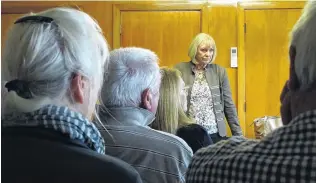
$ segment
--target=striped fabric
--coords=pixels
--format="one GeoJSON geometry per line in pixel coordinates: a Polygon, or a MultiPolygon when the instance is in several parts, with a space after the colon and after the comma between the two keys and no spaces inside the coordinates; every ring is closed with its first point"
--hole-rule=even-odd
{"type": "Polygon", "coordinates": [[[38,110],[30,113],[13,113],[2,116],[2,127],[37,127],[55,130],[67,136],[72,139],[81,141],[83,143],[93,150],[104,155],[105,149],[104,141],[100,133],[94,124],[90,122],[80,114],[73,111],[66,107],[61,107],[52,105],[48,105],[38,110]]]}
{"type": "Polygon", "coordinates": [[[128,108],[123,108],[109,109],[110,113],[102,112],[100,116],[105,125],[106,129],[100,130],[106,142],[106,154],[116,157],[132,165],[140,174],[144,183],[171,183],[184,182],[185,174],[192,157],[192,151],[188,145],[180,138],[174,135],[167,133],[154,130],[147,126],[154,120],[154,115],[146,110],[138,108],[128,108]]]}

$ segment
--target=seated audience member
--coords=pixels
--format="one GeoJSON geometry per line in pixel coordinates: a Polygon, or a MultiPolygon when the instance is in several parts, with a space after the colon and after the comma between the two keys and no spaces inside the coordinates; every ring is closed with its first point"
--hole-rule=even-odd
{"type": "Polygon", "coordinates": [[[112,155],[121,159],[135,167],[139,172],[143,182],[150,183],[161,183],[184,182],[185,173],[192,156],[192,151],[188,145],[180,138],[174,135],[152,129],[148,126],[154,121],[158,103],[159,95],[159,89],[161,81],[161,77],[156,54],[149,50],[140,48],[122,48],[114,50],[110,53],[109,64],[109,72],[105,75],[104,84],[107,87],[102,88],[101,96],[105,108],[100,110],[100,118],[107,130],[103,130],[102,134],[106,140],[106,153],[112,155]]]}
{"type": "Polygon", "coordinates": [[[138,173],[128,164],[118,159],[104,155],[105,149],[104,141],[96,126],[90,120],[94,112],[98,93],[101,88],[105,63],[109,53],[106,41],[98,24],[87,14],[77,10],[66,8],[53,8],[39,13],[26,15],[16,21],[9,32],[2,57],[2,79],[9,82],[3,83],[8,91],[2,104],[2,151],[2,182],[9,183],[46,183],[69,182],[84,183],[88,182],[99,183],[103,182],[122,183],[133,182],[138,183],[142,182],[138,173]]]}
{"type": "Polygon", "coordinates": [[[181,73],[178,70],[165,67],[161,69],[162,76],[160,90],[160,95],[156,114],[156,118],[150,126],[154,129],[170,133],[175,134],[179,127],[179,135],[178,136],[185,140],[194,152],[198,149],[205,146],[211,144],[210,136],[206,130],[201,126],[197,124],[191,124],[195,121],[186,116],[185,111],[187,107],[187,99],[186,101],[187,94],[184,82],[181,77],[181,73]]]}
{"type": "Polygon", "coordinates": [[[178,129],[177,128],[176,135],[186,141],[186,142],[191,148],[193,152],[194,153],[201,148],[208,146],[214,143],[213,142],[211,138],[211,137],[207,131],[203,126],[196,124],[188,124],[190,125],[183,126],[178,129]]]}
{"type": "Polygon", "coordinates": [[[150,126],[154,129],[170,133],[175,134],[178,127],[187,125],[193,123],[194,121],[188,117],[187,117],[185,113],[187,105],[186,102],[186,90],[184,81],[182,80],[180,71],[173,69],[164,67],[160,69],[162,75],[160,88],[159,93],[160,94],[157,108],[156,117],[154,121],[150,126]]]}
{"type": "Polygon", "coordinates": [[[316,53],[316,1],[310,1],[306,6],[301,16],[293,29],[290,50],[290,75],[289,80],[284,87],[281,97],[281,115],[284,126],[277,129],[264,138],[260,141],[252,141],[236,137],[230,139],[204,149],[199,150],[194,157],[187,173],[187,183],[194,183],[225,182],[237,182],[252,183],[256,182],[283,183],[316,182],[316,53]]]}

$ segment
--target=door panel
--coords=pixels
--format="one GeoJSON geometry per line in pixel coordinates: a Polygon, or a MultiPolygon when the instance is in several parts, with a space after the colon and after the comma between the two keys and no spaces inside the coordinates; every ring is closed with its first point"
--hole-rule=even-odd
{"type": "Polygon", "coordinates": [[[260,117],[267,115],[280,116],[280,103],[279,96],[285,82],[288,78],[289,70],[288,49],[289,39],[289,34],[293,26],[298,19],[301,13],[300,9],[270,9],[266,10],[246,10],[245,15],[246,26],[245,43],[245,60],[246,92],[246,136],[254,139],[254,129],[252,124],[254,119],[260,117]]]}
{"type": "Polygon", "coordinates": [[[21,17],[24,14],[1,14],[1,48],[3,48],[4,44],[4,43],[6,40],[7,31],[9,30],[10,26],[12,26],[15,20],[16,22],[17,18],[21,17]]]}
{"type": "Polygon", "coordinates": [[[200,15],[200,11],[121,11],[121,47],[134,46],[146,48],[156,52],[160,59],[160,66],[172,66],[177,63],[183,61],[189,61],[189,57],[187,55],[189,45],[195,35],[201,31],[200,15]]]}
{"type": "MultiPolygon", "coordinates": [[[[3,52],[3,47],[4,49],[6,39],[7,37],[7,33],[9,29],[17,19],[23,15],[24,14],[1,14],[1,52],[3,52]]],[[[1,70],[1,65],[0,68],[1,70]]]]}

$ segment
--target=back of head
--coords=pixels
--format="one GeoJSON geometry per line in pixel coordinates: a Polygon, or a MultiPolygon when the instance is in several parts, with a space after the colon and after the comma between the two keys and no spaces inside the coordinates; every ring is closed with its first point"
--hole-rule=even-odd
{"type": "Polygon", "coordinates": [[[291,33],[291,39],[289,52],[290,64],[290,75],[289,79],[285,84],[281,93],[280,98],[282,104],[280,109],[281,113],[282,119],[283,124],[288,124],[297,116],[302,113],[312,110],[316,109],[315,95],[316,91],[316,1],[308,1],[305,7],[301,16],[294,26],[291,33]]]}
{"type": "Polygon", "coordinates": [[[185,123],[183,124],[189,123],[190,119],[186,116],[181,104],[180,90],[181,90],[180,84],[181,80],[181,75],[180,71],[171,68],[163,67],[161,70],[162,76],[160,90],[160,94],[157,111],[155,121],[151,125],[151,127],[157,130],[163,131],[174,134],[179,125],[180,124],[185,123]]]}
{"type": "Polygon", "coordinates": [[[296,51],[295,59],[294,63],[295,67],[295,72],[297,76],[301,89],[306,89],[312,84],[316,82],[316,1],[309,1],[306,5],[301,16],[295,25],[292,31],[291,36],[291,46],[295,47],[296,51]]]}
{"type": "Polygon", "coordinates": [[[188,145],[192,148],[194,154],[198,149],[213,144],[213,142],[210,136],[205,128],[200,125],[196,124],[188,124],[190,125],[180,127],[176,132],[176,135],[185,140],[188,145]]]}
{"type": "Polygon", "coordinates": [[[4,52],[2,56],[2,76],[3,80],[8,81],[16,80],[23,81],[32,95],[31,98],[26,97],[15,91],[10,91],[6,96],[6,110],[26,112],[32,111],[39,108],[44,104],[74,105],[70,91],[70,84],[73,76],[79,74],[90,81],[93,88],[100,88],[102,83],[103,73],[106,60],[108,56],[108,47],[106,41],[102,35],[102,31],[98,24],[87,14],[78,10],[67,8],[54,8],[42,12],[26,15],[23,19],[19,19],[11,28],[8,33],[8,37],[5,44],[4,52]]]}
{"type": "Polygon", "coordinates": [[[101,96],[103,104],[107,107],[139,107],[141,104],[141,97],[143,91],[148,88],[154,95],[159,93],[160,80],[161,76],[160,74],[157,55],[153,52],[147,49],[132,47],[128,48],[121,48],[114,50],[110,53],[109,64],[109,70],[106,74],[104,81],[104,86],[102,89],[101,96]]]}

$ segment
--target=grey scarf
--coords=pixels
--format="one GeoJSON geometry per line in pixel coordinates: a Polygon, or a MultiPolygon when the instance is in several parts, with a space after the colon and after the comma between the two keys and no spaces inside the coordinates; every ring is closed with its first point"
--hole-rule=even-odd
{"type": "Polygon", "coordinates": [[[101,154],[105,154],[105,149],[104,140],[98,130],[93,123],[90,122],[80,114],[76,112],[72,111],[66,107],[61,107],[52,105],[48,105],[36,111],[28,113],[14,113],[8,114],[2,117],[2,127],[19,127],[23,126],[32,127],[40,127],[54,130],[59,132],[65,135],[71,139],[78,140],[87,145],[91,149],[101,154]]]}

